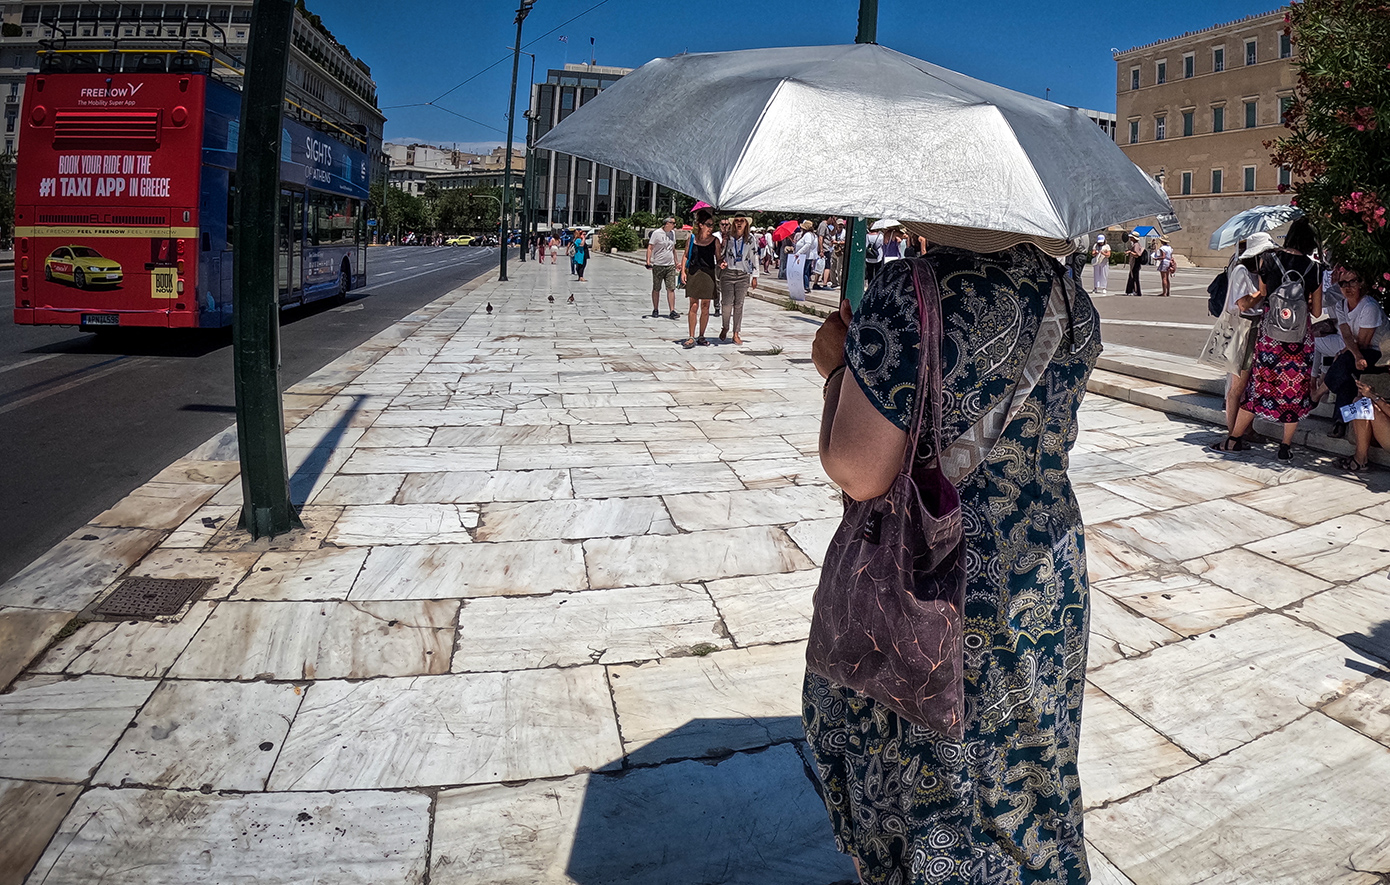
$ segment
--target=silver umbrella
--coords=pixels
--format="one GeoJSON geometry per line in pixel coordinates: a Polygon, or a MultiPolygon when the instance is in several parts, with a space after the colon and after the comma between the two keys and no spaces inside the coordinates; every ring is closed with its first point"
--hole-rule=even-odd
{"type": "Polygon", "coordinates": [[[574,155],[637,174],[720,207],[907,219],[952,226],[1066,239],[1134,219],[1172,212],[1171,205],[1093,121],[1079,111],[983,82],[874,44],[792,47],[675,56],[651,61],[602,92],[544,136],[535,147],[574,155]]]}
{"type": "Polygon", "coordinates": [[[1303,210],[1291,205],[1273,205],[1271,206],[1257,206],[1236,214],[1215,230],[1210,241],[1210,249],[1219,250],[1227,248],[1257,232],[1273,230],[1303,216],[1303,210]]]}

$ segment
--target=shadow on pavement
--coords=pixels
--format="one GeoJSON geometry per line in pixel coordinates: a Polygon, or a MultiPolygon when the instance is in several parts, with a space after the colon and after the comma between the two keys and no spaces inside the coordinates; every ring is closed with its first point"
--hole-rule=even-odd
{"type": "MultiPolygon", "coordinates": [[[[856,881],[851,861],[835,849],[827,814],[799,744],[781,743],[753,751],[727,752],[721,756],[589,775],[566,872],[573,881],[584,885],[847,885],[856,881]]],[[[681,757],[723,732],[765,728],[769,736],[800,731],[799,717],[776,717],[765,719],[696,719],[641,748],[643,758],[681,757]]]]}
{"type": "Polygon", "coordinates": [[[341,416],[314,447],[307,458],[300,465],[290,478],[291,501],[297,507],[302,507],[306,503],[310,493],[326,468],[327,464],[352,421],[353,417],[361,410],[367,396],[363,394],[356,394],[352,405],[342,411],[341,416]]]}
{"type": "MultiPolygon", "coordinates": [[[[1337,637],[1342,643],[1356,650],[1373,656],[1390,665],[1390,620],[1379,622],[1367,633],[1347,633],[1337,637]]],[[[1385,670],[1372,667],[1361,662],[1348,659],[1347,665],[1362,672],[1366,672],[1383,679],[1390,679],[1385,670]]]]}

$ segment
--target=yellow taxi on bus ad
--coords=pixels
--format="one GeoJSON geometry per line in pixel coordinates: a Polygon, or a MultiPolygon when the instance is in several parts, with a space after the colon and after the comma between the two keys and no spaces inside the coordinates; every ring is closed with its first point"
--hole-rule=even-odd
{"type": "Polygon", "coordinates": [[[123,277],[121,265],[116,261],[104,257],[92,247],[80,245],[66,245],[57,248],[46,259],[44,265],[45,279],[49,281],[67,281],[80,289],[92,285],[119,285],[123,277]]]}

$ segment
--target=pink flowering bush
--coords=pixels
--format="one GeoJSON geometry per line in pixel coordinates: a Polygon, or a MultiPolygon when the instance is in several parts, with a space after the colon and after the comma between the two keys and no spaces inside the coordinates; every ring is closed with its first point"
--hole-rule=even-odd
{"type": "Polygon", "coordinates": [[[1384,0],[1305,0],[1289,4],[1285,29],[1297,47],[1298,87],[1293,101],[1284,115],[1285,137],[1265,144],[1271,149],[1273,164],[1292,169],[1294,202],[1307,213],[1335,260],[1361,271],[1363,278],[1374,283],[1374,293],[1382,304],[1390,305],[1390,230],[1385,203],[1390,196],[1390,35],[1390,5],[1384,0]]]}

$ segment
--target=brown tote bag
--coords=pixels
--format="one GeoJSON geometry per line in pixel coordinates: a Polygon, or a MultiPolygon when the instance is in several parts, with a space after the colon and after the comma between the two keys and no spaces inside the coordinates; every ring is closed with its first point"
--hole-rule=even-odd
{"type": "Polygon", "coordinates": [[[927,261],[912,259],[921,330],[920,359],[915,412],[902,467],[886,494],[868,501],[847,500],[843,519],[829,546],[816,592],[807,655],[808,669],[832,681],[867,695],[909,721],[958,740],[964,735],[963,663],[964,543],[959,494],[941,467],[941,303],[935,275],[927,261]],[[929,447],[924,459],[917,458],[926,405],[930,404],[929,447]]]}

